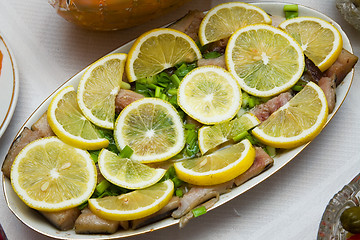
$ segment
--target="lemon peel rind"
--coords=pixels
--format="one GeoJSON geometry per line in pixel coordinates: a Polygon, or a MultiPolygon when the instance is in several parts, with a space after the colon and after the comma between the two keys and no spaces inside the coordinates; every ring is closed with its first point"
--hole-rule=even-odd
{"type": "MultiPolygon", "coordinates": [[[[167,180],[163,182],[161,182],[166,184],[168,188],[161,198],[157,199],[154,203],[145,207],[141,207],[131,211],[123,211],[113,210],[110,212],[108,212],[96,202],[97,199],[88,199],[89,205],[89,209],[95,214],[102,218],[111,220],[120,221],[134,220],[148,216],[158,211],[166,205],[171,199],[173,195],[174,189],[174,184],[171,180],[167,180]]],[[[136,190],[141,191],[142,190],[136,190]]]]}
{"type": "Polygon", "coordinates": [[[268,14],[262,9],[261,8],[251,4],[240,2],[229,2],[227,3],[223,3],[216,6],[209,10],[208,12],[203,19],[200,25],[199,30],[199,40],[202,46],[203,46],[210,43],[215,41],[210,41],[206,39],[205,35],[201,34],[205,32],[204,29],[207,24],[212,16],[217,13],[217,11],[224,8],[224,6],[229,8],[234,7],[245,7],[243,8],[254,10],[261,14],[264,18],[265,22],[265,24],[271,24],[272,20],[268,14]]]}
{"type": "MultiPolygon", "coordinates": [[[[106,154],[110,154],[108,152],[113,153],[106,149],[102,149],[100,153],[99,154],[98,160],[98,164],[100,171],[104,178],[113,184],[124,188],[131,189],[142,189],[151,186],[155,184],[165,175],[166,171],[167,170],[159,168],[157,169],[153,169],[156,171],[156,175],[149,181],[144,182],[141,184],[130,184],[127,182],[122,181],[118,179],[114,176],[111,176],[106,169],[105,165],[104,167],[106,154]]],[[[115,153],[112,154],[116,155],[115,153]]]]}
{"type": "MultiPolygon", "coordinates": [[[[261,125],[253,129],[252,132],[254,136],[267,145],[278,148],[286,148],[284,149],[294,148],[302,145],[314,139],[321,131],[325,125],[327,120],[328,112],[328,107],[325,95],[321,88],[313,82],[309,82],[308,85],[315,89],[318,95],[322,96],[318,98],[321,100],[322,106],[319,116],[317,119],[315,124],[310,128],[303,131],[301,135],[304,135],[300,138],[296,136],[290,137],[273,137],[268,135],[261,129],[261,125]]],[[[276,111],[280,111],[287,108],[290,104],[290,101],[283,106],[276,111]]]]}
{"type": "Polygon", "coordinates": [[[148,163],[159,162],[164,161],[176,155],[182,150],[185,145],[185,135],[183,123],[179,114],[175,108],[168,102],[158,98],[143,98],[133,102],[124,108],[119,115],[115,123],[114,134],[114,139],[116,144],[119,149],[123,149],[127,144],[121,136],[121,131],[124,126],[124,119],[131,110],[136,108],[140,105],[150,103],[155,105],[159,105],[166,108],[168,111],[173,113],[172,116],[173,116],[172,120],[176,123],[173,125],[177,127],[177,133],[176,145],[173,146],[171,151],[169,151],[166,153],[159,154],[152,156],[141,156],[134,152],[131,157],[131,159],[139,161],[142,163],[148,163]]]}
{"type": "Polygon", "coordinates": [[[189,72],[182,80],[178,89],[178,95],[177,100],[178,104],[184,112],[192,118],[203,124],[211,125],[224,122],[229,120],[233,118],[241,108],[242,98],[241,89],[239,84],[235,77],[231,73],[220,67],[216,66],[204,66],[193,69],[189,72]],[[223,116],[219,115],[214,117],[198,116],[194,115],[187,106],[187,102],[184,98],[184,94],[179,94],[181,92],[185,92],[186,85],[191,81],[194,75],[209,72],[207,71],[212,71],[226,79],[228,84],[232,86],[234,90],[239,92],[238,96],[234,91],[233,96],[237,97],[233,101],[230,109],[228,114],[223,116]]]}
{"type": "Polygon", "coordinates": [[[47,117],[49,125],[54,133],[64,142],[72,146],[83,149],[88,150],[95,150],[103,148],[108,146],[109,142],[106,138],[100,138],[91,140],[82,138],[83,137],[73,135],[67,132],[63,127],[57,120],[55,115],[55,111],[57,108],[58,102],[62,99],[64,95],[71,91],[75,91],[73,86],[67,86],[58,92],[52,100],[48,108],[47,117]]]}
{"type": "Polygon", "coordinates": [[[333,45],[333,46],[338,46],[337,48],[333,47],[332,51],[328,54],[328,55],[322,62],[318,63],[318,68],[323,72],[331,66],[337,59],[337,58],[340,54],[342,49],[343,43],[342,37],[340,32],[334,25],[327,21],[320,18],[307,16],[303,16],[305,17],[299,17],[285,20],[279,25],[279,29],[280,28],[286,32],[286,27],[290,24],[295,23],[299,23],[302,21],[314,21],[318,23],[323,27],[332,31],[337,37],[335,37],[335,41],[333,45]],[[332,60],[329,59],[332,58],[332,60]]]}
{"type": "MultiPolygon", "coordinates": [[[[127,57],[125,71],[128,78],[129,82],[133,82],[137,80],[133,67],[134,62],[136,58],[132,57],[134,56],[138,56],[140,52],[140,48],[144,42],[150,38],[151,37],[155,37],[164,34],[172,34],[178,37],[185,38],[195,52],[195,53],[198,58],[193,60],[197,60],[203,57],[198,47],[194,41],[194,40],[184,33],[180,31],[174,29],[168,28],[157,28],[146,32],[136,39],[131,48],[128,54],[128,59],[127,57]]],[[[161,70],[165,70],[167,68],[165,68],[161,70]]]]}
{"type": "Polygon", "coordinates": [[[233,75],[240,85],[243,90],[255,96],[262,97],[268,97],[276,95],[289,89],[299,80],[303,73],[305,65],[305,58],[301,47],[297,41],[292,37],[284,31],[278,28],[269,25],[263,24],[252,24],[239,29],[230,37],[225,53],[225,60],[227,68],[233,75]],[[247,85],[242,78],[241,78],[236,74],[235,65],[232,59],[232,54],[231,50],[234,48],[235,44],[237,38],[240,34],[249,30],[259,30],[261,29],[268,30],[280,35],[287,39],[290,45],[295,49],[298,54],[298,57],[302,60],[299,61],[300,65],[298,70],[287,83],[279,87],[275,87],[269,90],[265,91],[260,91],[255,88],[252,88],[247,85]]]}
{"type": "Polygon", "coordinates": [[[191,184],[198,185],[214,185],[223,183],[231,180],[238,176],[247,170],[252,165],[255,158],[255,149],[252,145],[249,140],[245,139],[236,144],[244,144],[245,148],[241,155],[237,160],[223,168],[218,170],[214,170],[208,171],[204,173],[194,172],[193,170],[182,167],[182,162],[178,162],[174,163],[175,170],[178,177],[182,180],[191,184]]]}
{"type": "Polygon", "coordinates": [[[97,179],[97,175],[95,163],[93,161],[90,154],[85,150],[73,147],[63,142],[56,137],[46,137],[39,139],[35,140],[24,147],[20,152],[15,159],[11,168],[11,177],[10,175],[11,184],[15,192],[18,196],[25,204],[31,208],[42,211],[57,211],[69,209],[78,206],[87,200],[92,195],[95,190],[97,179]],[[87,185],[93,187],[88,188],[86,192],[82,194],[81,199],[79,196],[76,201],[72,200],[66,200],[60,203],[54,204],[50,204],[43,201],[32,200],[30,201],[25,198],[31,199],[26,192],[18,183],[15,179],[19,177],[18,171],[16,171],[20,163],[20,159],[24,157],[33,146],[39,146],[43,144],[43,142],[49,143],[52,142],[57,142],[61,144],[67,145],[71,147],[79,154],[85,159],[88,159],[87,163],[87,168],[89,171],[90,175],[94,176],[93,178],[89,178],[87,185]]]}
{"type": "MultiPolygon", "coordinates": [[[[100,127],[113,130],[114,126],[114,122],[105,121],[97,118],[97,117],[93,115],[91,111],[87,108],[83,98],[86,81],[87,79],[90,75],[93,70],[100,65],[102,65],[109,60],[114,59],[118,59],[121,61],[121,65],[122,71],[124,71],[126,59],[127,59],[127,54],[123,53],[112,53],[114,54],[107,55],[101,58],[93,63],[87,68],[80,81],[78,87],[77,96],[78,104],[85,117],[94,124],[100,127]]],[[[113,89],[112,91],[120,91],[120,84],[117,89],[113,89]]],[[[114,107],[115,109],[115,104],[114,107]]]]}

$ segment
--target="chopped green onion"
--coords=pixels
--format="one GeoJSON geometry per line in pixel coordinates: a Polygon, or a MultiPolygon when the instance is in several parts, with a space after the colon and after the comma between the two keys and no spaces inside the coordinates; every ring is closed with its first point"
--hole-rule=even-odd
{"type": "Polygon", "coordinates": [[[88,201],[86,201],[84,202],[78,206],[79,211],[80,210],[82,210],[88,205],[88,201]]]}
{"type": "Polygon", "coordinates": [[[170,79],[176,87],[179,87],[180,81],[180,80],[176,74],[172,74],[174,75],[171,75],[170,79]]]}
{"type": "Polygon", "coordinates": [[[159,86],[157,86],[154,84],[148,84],[147,87],[151,89],[155,89],[154,90],[159,86]]]}
{"type": "Polygon", "coordinates": [[[238,142],[245,138],[245,137],[249,135],[248,131],[245,131],[235,136],[233,139],[235,142],[238,142]]]}
{"type": "Polygon", "coordinates": [[[212,52],[205,53],[204,56],[203,54],[204,59],[212,59],[220,57],[222,55],[218,52],[214,51],[212,52]]]}
{"type": "Polygon", "coordinates": [[[130,158],[133,153],[133,151],[127,144],[121,151],[119,155],[123,158],[130,158]]]}
{"type": "Polygon", "coordinates": [[[195,124],[185,124],[184,127],[185,129],[190,130],[195,130],[196,127],[195,124]]]}
{"type": "Polygon", "coordinates": [[[132,87],[131,86],[129,83],[125,82],[122,81],[120,87],[121,89],[125,89],[128,90],[132,87]]]}
{"type": "Polygon", "coordinates": [[[175,169],[172,165],[166,172],[162,179],[161,180],[161,181],[165,181],[166,180],[175,178],[176,176],[176,174],[175,169]]]}
{"type": "Polygon", "coordinates": [[[284,11],[287,12],[297,12],[298,10],[298,5],[296,4],[289,4],[284,6],[284,11]]]}
{"type": "Polygon", "coordinates": [[[207,211],[205,207],[206,206],[200,206],[200,207],[193,209],[192,212],[194,216],[194,217],[198,217],[206,213],[207,211]]]}
{"type": "Polygon", "coordinates": [[[160,97],[160,99],[167,101],[168,99],[169,98],[165,95],[167,94],[162,93],[160,97]]]}
{"type": "Polygon", "coordinates": [[[247,138],[250,142],[252,145],[258,144],[259,143],[257,139],[255,138],[250,134],[249,134],[244,138],[247,138]]]}
{"type": "Polygon", "coordinates": [[[288,4],[290,5],[285,5],[283,9],[284,10],[286,19],[290,19],[293,18],[298,17],[298,5],[296,4],[288,4]]]}
{"type": "Polygon", "coordinates": [[[177,89],[173,88],[169,89],[167,92],[169,93],[167,94],[173,95],[177,95],[177,89]]]}
{"type": "Polygon", "coordinates": [[[187,144],[191,144],[197,140],[197,134],[195,130],[195,129],[191,130],[188,130],[186,134],[186,142],[187,144]]]}
{"type": "Polygon", "coordinates": [[[156,98],[160,98],[162,88],[161,88],[157,86],[156,85],[155,92],[155,96],[156,98]]]}
{"type": "Polygon", "coordinates": [[[104,192],[105,192],[106,189],[111,186],[111,183],[104,179],[104,180],[101,181],[96,187],[96,192],[99,196],[100,195],[104,192]]]}
{"type": "Polygon", "coordinates": [[[253,108],[255,105],[255,98],[251,97],[249,97],[248,102],[248,104],[249,108],[253,108]]]}
{"type": "Polygon", "coordinates": [[[183,192],[182,189],[178,189],[180,188],[176,189],[175,194],[177,197],[182,197],[183,196],[183,192]]]}
{"type": "Polygon", "coordinates": [[[266,146],[266,148],[265,148],[267,153],[268,153],[270,157],[274,157],[276,154],[276,148],[270,146],[266,146]]]}
{"type": "Polygon", "coordinates": [[[169,100],[168,100],[174,107],[178,107],[177,101],[177,97],[178,96],[174,95],[172,97],[171,96],[169,100]]]}
{"type": "Polygon", "coordinates": [[[286,19],[290,19],[298,17],[298,12],[285,12],[285,15],[286,19]]]}
{"type": "Polygon", "coordinates": [[[90,155],[91,155],[92,159],[96,165],[97,161],[98,163],[98,156],[100,152],[101,151],[97,150],[95,151],[89,151],[90,155]]]}
{"type": "Polygon", "coordinates": [[[172,180],[174,184],[174,188],[176,188],[180,187],[183,183],[184,182],[177,177],[175,177],[170,180],[172,180]]]}
{"type": "Polygon", "coordinates": [[[293,91],[300,92],[304,87],[305,86],[298,85],[294,85],[292,88],[293,91]]]}

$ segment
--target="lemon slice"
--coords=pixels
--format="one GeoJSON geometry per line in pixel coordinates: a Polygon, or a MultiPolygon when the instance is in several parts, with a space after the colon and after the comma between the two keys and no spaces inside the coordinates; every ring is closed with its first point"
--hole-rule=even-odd
{"type": "Polygon", "coordinates": [[[318,66],[321,71],[324,71],[332,65],[336,60],[341,52],[343,44],[341,35],[337,28],[330,23],[326,21],[319,18],[313,17],[300,17],[296,18],[289,19],[281,23],[279,27],[284,30],[292,36],[301,46],[306,56],[311,60],[318,66]]]}
{"type": "Polygon", "coordinates": [[[96,126],[91,123],[90,121],[85,118],[80,109],[77,102],[76,93],[71,85],[58,92],[52,100],[47,111],[47,116],[50,127],[61,140],[75,147],[90,150],[100,149],[109,145],[109,141],[101,136],[96,126]]]}
{"type": "Polygon", "coordinates": [[[271,24],[272,21],[270,17],[265,11],[260,8],[250,4],[239,2],[231,2],[227,3],[224,3],[217,6],[208,11],[208,12],[202,21],[200,25],[199,32],[199,39],[201,44],[203,45],[223,39],[229,37],[237,30],[247,25],[261,23],[267,24],[271,24]]]}
{"type": "Polygon", "coordinates": [[[253,164],[255,157],[255,150],[247,138],[238,143],[227,148],[219,150],[211,154],[197,158],[184,160],[184,161],[174,163],[174,167],[177,175],[183,181],[196,185],[213,185],[223,183],[231,180],[244,172],[253,164]]]}
{"type": "Polygon", "coordinates": [[[203,67],[198,67],[187,74],[181,82],[178,91],[177,98],[179,106],[190,116],[194,119],[204,124],[213,124],[231,120],[237,113],[241,106],[241,90],[237,82],[231,74],[222,68],[215,66],[205,66],[203,67]]]}
{"type": "Polygon", "coordinates": [[[174,189],[174,183],[170,180],[166,180],[166,181],[158,183],[150,187],[144,189],[136,190],[135,191],[117,196],[111,196],[102,198],[92,199],[88,201],[90,210],[95,214],[102,218],[111,220],[122,221],[132,220],[142,218],[152,214],[156,212],[165,206],[169,202],[173,195],[174,189]]]}
{"type": "Polygon", "coordinates": [[[139,189],[148,187],[158,182],[164,175],[166,171],[165,169],[155,169],[141,163],[137,161],[126,158],[123,158],[110,151],[103,149],[100,153],[98,159],[98,163],[100,170],[101,174],[110,182],[118,186],[129,189],[139,189]]]}
{"type": "Polygon", "coordinates": [[[88,199],[92,194],[96,185],[97,178],[95,165],[90,155],[87,151],[75,148],[64,143],[56,137],[49,137],[33,141],[22,149],[15,159],[11,169],[11,183],[16,193],[25,204],[34,209],[45,211],[57,211],[71,208],[79,205],[88,199]]]}
{"type": "Polygon", "coordinates": [[[226,49],[225,56],[227,68],[235,77],[238,81],[242,89],[251,94],[256,96],[263,97],[273,96],[290,88],[295,84],[302,75],[305,65],[303,52],[299,44],[290,36],[278,28],[263,24],[256,24],[247,26],[235,32],[230,39],[226,49]]]}
{"type": "Polygon", "coordinates": [[[230,121],[218,124],[211,126],[204,126],[199,129],[198,134],[198,141],[200,150],[203,155],[210,150],[223,143],[231,139],[245,131],[247,131],[260,124],[260,120],[254,115],[250,113],[246,113],[240,117],[230,121]]]}
{"type": "Polygon", "coordinates": [[[186,62],[192,62],[202,57],[201,53],[196,44],[190,37],[183,33],[173,29],[161,28],[159,29],[154,29],[143,34],[135,41],[129,52],[129,55],[126,64],[126,70],[127,76],[130,82],[143,78],[155,75],[166,69],[174,66],[179,63],[186,62]]]}
{"type": "Polygon", "coordinates": [[[252,131],[253,135],[259,139],[262,142],[270,146],[278,148],[293,148],[301,145],[315,138],[325,125],[328,114],[328,108],[325,95],[319,86],[312,82],[309,82],[302,91],[301,91],[286,104],[279,109],[252,131]]]}
{"type": "Polygon", "coordinates": [[[108,129],[113,129],[115,120],[115,100],[116,96],[120,90],[125,63],[127,55],[122,53],[114,53],[106,56],[91,64],[81,78],[78,88],[77,98],[79,106],[86,118],[87,118],[96,125],[108,129]]]}
{"type": "Polygon", "coordinates": [[[134,151],[131,157],[132,159],[137,160],[143,163],[148,162],[157,162],[167,160],[181,151],[185,144],[184,128],[182,120],[175,108],[169,103],[163,100],[156,98],[143,98],[132,103],[122,110],[116,122],[114,133],[115,142],[120,149],[122,149],[127,145],[134,151]]]}

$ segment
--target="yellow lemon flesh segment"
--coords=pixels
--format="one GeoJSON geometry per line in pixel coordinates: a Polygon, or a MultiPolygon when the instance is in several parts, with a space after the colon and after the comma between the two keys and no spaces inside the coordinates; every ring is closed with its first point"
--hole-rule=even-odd
{"type": "Polygon", "coordinates": [[[68,86],[57,93],[50,103],[47,113],[47,117],[50,127],[59,138],[66,143],[75,147],[88,150],[94,150],[103,148],[108,146],[109,142],[106,138],[102,137],[97,127],[84,117],[78,105],[77,101],[76,92],[72,86],[68,86]]]}
{"type": "Polygon", "coordinates": [[[213,124],[231,120],[237,113],[241,106],[241,89],[237,82],[231,74],[222,68],[214,66],[205,66],[203,67],[198,67],[187,74],[181,82],[179,87],[177,97],[178,103],[182,110],[194,119],[204,124],[213,124]]]}
{"type": "Polygon", "coordinates": [[[244,27],[235,32],[231,37],[227,46],[225,54],[226,65],[228,69],[235,77],[243,90],[253,95],[261,97],[267,97],[276,95],[291,88],[299,79],[302,75],[305,65],[303,52],[300,45],[291,36],[279,29],[265,24],[257,24],[244,27]]]}
{"type": "Polygon", "coordinates": [[[215,148],[221,144],[231,139],[245,131],[247,131],[260,124],[260,120],[256,116],[251,113],[247,113],[230,121],[218,124],[211,126],[204,126],[199,129],[198,136],[198,141],[200,150],[203,155],[210,150],[215,148]]]}
{"type": "Polygon", "coordinates": [[[98,159],[98,163],[101,174],[110,182],[118,186],[129,189],[140,189],[148,187],[156,183],[163,177],[167,170],[159,168],[157,169],[148,166],[137,161],[126,158],[122,158],[116,154],[105,149],[100,152],[98,159]]]}
{"type": "Polygon", "coordinates": [[[191,184],[198,185],[213,185],[223,183],[231,180],[243,173],[253,164],[255,157],[255,149],[247,139],[246,139],[238,143],[227,148],[216,151],[214,153],[197,158],[184,160],[183,161],[174,163],[177,176],[182,180],[191,184]]]}
{"type": "Polygon", "coordinates": [[[324,71],[330,67],[336,60],[340,54],[342,49],[343,43],[341,34],[335,26],[328,22],[319,18],[313,17],[299,17],[297,18],[289,19],[281,23],[279,26],[282,29],[292,36],[301,46],[306,56],[315,63],[321,71],[324,71]]]}
{"type": "Polygon", "coordinates": [[[108,129],[113,129],[115,120],[115,99],[120,89],[126,59],[127,55],[123,53],[114,53],[106,56],[102,58],[90,65],[82,77],[79,84],[77,94],[77,98],[79,106],[86,118],[87,118],[97,126],[108,129]]]}
{"type": "Polygon", "coordinates": [[[176,64],[186,62],[192,62],[202,57],[201,53],[196,44],[189,36],[177,30],[165,28],[158,29],[154,29],[143,34],[135,41],[130,50],[126,65],[126,73],[130,82],[134,81],[138,79],[153,76],[168,68],[174,67],[176,64]]]}
{"type": "Polygon", "coordinates": [[[231,2],[218,5],[210,10],[208,12],[202,21],[200,25],[199,32],[199,39],[201,44],[203,45],[220,40],[226,38],[230,37],[235,31],[247,25],[260,23],[269,24],[272,22],[270,17],[265,11],[260,8],[250,4],[239,2],[231,2]]]}
{"type": "Polygon", "coordinates": [[[174,191],[174,183],[170,180],[166,180],[166,181],[158,183],[150,187],[143,189],[133,191],[129,193],[116,196],[110,196],[102,198],[92,199],[88,201],[90,210],[95,214],[102,218],[111,220],[120,221],[125,221],[137,219],[145,217],[150,215],[158,211],[166,205],[171,199],[173,195],[174,191]]]}
{"type": "Polygon", "coordinates": [[[115,141],[119,149],[123,149],[127,144],[134,152],[130,158],[144,163],[164,161],[172,157],[181,151],[185,144],[185,140],[183,122],[177,111],[169,102],[156,98],[143,98],[132,103],[122,110],[117,119],[114,132],[115,141]]]}
{"type": "Polygon", "coordinates": [[[75,148],[64,143],[56,137],[49,137],[33,141],[22,150],[15,159],[11,171],[11,183],[15,192],[25,204],[32,208],[43,211],[58,211],[78,206],[87,200],[92,194],[95,188],[97,180],[96,167],[90,155],[87,151],[75,148]]]}
{"type": "Polygon", "coordinates": [[[278,148],[294,148],[310,141],[318,135],[324,126],[326,122],[328,114],[328,108],[325,95],[319,86],[312,82],[309,82],[300,92],[285,105],[272,114],[268,119],[263,122],[257,127],[252,130],[253,135],[266,145],[278,148]]]}

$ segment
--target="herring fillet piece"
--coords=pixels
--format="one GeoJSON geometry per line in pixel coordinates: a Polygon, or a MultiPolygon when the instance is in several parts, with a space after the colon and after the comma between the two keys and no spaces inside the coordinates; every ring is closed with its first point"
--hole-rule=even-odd
{"type": "Polygon", "coordinates": [[[120,113],[124,108],[133,102],[142,98],[144,98],[144,96],[143,95],[138,93],[131,90],[120,89],[120,90],[115,99],[115,109],[116,113],[120,113]]]}
{"type": "Polygon", "coordinates": [[[46,111],[40,118],[40,119],[31,126],[31,129],[25,127],[19,136],[15,140],[12,144],[6,156],[2,166],[2,172],[6,177],[10,178],[11,167],[16,157],[23,148],[28,144],[33,141],[44,137],[55,136],[54,132],[51,129],[49,125],[47,120],[47,116],[46,111]]]}
{"type": "Polygon", "coordinates": [[[270,115],[288,102],[289,102],[293,95],[289,92],[285,92],[273,98],[262,104],[256,106],[252,109],[249,111],[252,113],[262,122],[266,120],[270,115]]]}
{"type": "Polygon", "coordinates": [[[324,72],[324,76],[331,77],[336,74],[336,86],[337,86],[342,82],[345,77],[353,68],[357,62],[358,61],[358,57],[348,51],[344,49],[343,48],[339,56],[335,62],[324,72]]]}
{"type": "Polygon", "coordinates": [[[189,36],[196,42],[199,40],[198,35],[200,24],[205,15],[204,13],[198,10],[191,10],[183,17],[177,21],[173,24],[168,27],[182,32],[188,35],[189,36]]]}
{"type": "Polygon", "coordinates": [[[46,219],[58,229],[63,231],[72,229],[74,226],[76,220],[80,214],[80,210],[76,207],[65,210],[60,211],[52,212],[39,211],[46,219]]]}
{"type": "Polygon", "coordinates": [[[236,186],[238,186],[242,184],[252,178],[258,175],[265,170],[273,165],[274,161],[261,147],[255,147],[255,151],[256,153],[254,162],[250,168],[247,171],[235,178],[234,182],[236,186]]]}
{"type": "Polygon", "coordinates": [[[146,217],[134,220],[131,221],[131,225],[132,229],[137,229],[139,228],[155,222],[171,216],[171,214],[173,210],[178,208],[180,203],[180,201],[179,197],[175,196],[173,196],[171,200],[170,200],[168,204],[157,212],[153,214],[146,217]]]}
{"type": "Polygon", "coordinates": [[[218,66],[223,68],[226,69],[225,57],[226,56],[222,55],[220,57],[208,59],[202,58],[197,61],[198,67],[210,65],[218,66]]]}
{"type": "Polygon", "coordinates": [[[189,212],[194,208],[200,204],[212,198],[217,197],[221,194],[226,192],[233,187],[234,180],[232,180],[221,184],[210,186],[192,186],[189,192],[185,193],[183,197],[180,200],[180,205],[178,209],[173,212],[171,216],[174,218],[180,218],[189,212]]]}
{"type": "Polygon", "coordinates": [[[325,95],[328,105],[328,109],[329,113],[331,113],[335,107],[336,101],[336,76],[335,74],[330,77],[324,76],[319,80],[318,84],[323,91],[325,95]]]}
{"type": "Polygon", "coordinates": [[[76,219],[75,224],[75,231],[76,233],[87,234],[101,234],[105,233],[109,234],[114,233],[119,229],[120,223],[119,221],[107,220],[99,217],[92,212],[87,208],[84,208],[81,212],[80,216],[76,219]]]}

